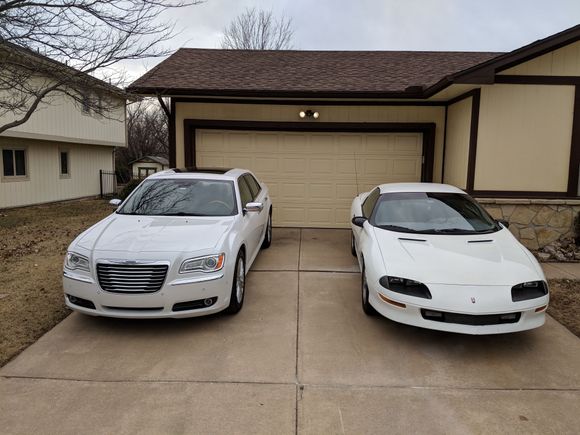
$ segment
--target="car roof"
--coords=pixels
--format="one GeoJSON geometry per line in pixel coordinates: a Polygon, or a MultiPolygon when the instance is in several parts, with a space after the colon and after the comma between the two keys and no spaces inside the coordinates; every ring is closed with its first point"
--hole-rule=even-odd
{"type": "Polygon", "coordinates": [[[464,194],[466,193],[457,187],[445,184],[433,183],[390,183],[378,186],[380,193],[404,193],[419,192],[442,193],[455,193],[464,194]]]}
{"type": "Polygon", "coordinates": [[[155,173],[148,177],[149,179],[166,178],[182,179],[186,178],[193,179],[214,179],[232,180],[237,178],[241,175],[251,172],[251,171],[239,168],[174,168],[155,173]]]}

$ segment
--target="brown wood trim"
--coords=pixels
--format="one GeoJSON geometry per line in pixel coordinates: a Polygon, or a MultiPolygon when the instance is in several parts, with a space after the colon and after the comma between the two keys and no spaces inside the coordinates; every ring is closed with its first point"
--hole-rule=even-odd
{"type": "Polygon", "coordinates": [[[575,90],[572,133],[569,165],[568,174],[568,183],[567,194],[572,197],[578,195],[578,187],[580,163],[580,85],[576,85],[575,90]]]}
{"type": "Polygon", "coordinates": [[[526,75],[496,75],[494,82],[500,84],[514,84],[537,85],[565,85],[574,86],[580,84],[580,77],[572,76],[558,76],[526,75]]]}
{"type": "Polygon", "coordinates": [[[441,183],[445,183],[444,179],[445,173],[445,167],[446,147],[447,135],[448,113],[448,107],[446,104],[445,108],[444,121],[444,130],[442,156],[441,180],[441,183]]]}
{"type": "Polygon", "coordinates": [[[480,88],[478,88],[466,92],[455,97],[447,101],[446,105],[449,106],[461,101],[470,97],[473,97],[476,93],[480,92],[480,88]]]}
{"type": "Polygon", "coordinates": [[[169,152],[169,167],[176,167],[176,134],[175,127],[176,123],[175,116],[175,102],[172,97],[170,100],[170,111],[168,121],[168,130],[169,152]]]}
{"type": "Polygon", "coordinates": [[[503,198],[526,199],[530,198],[541,199],[570,199],[566,192],[560,192],[548,191],[544,192],[540,191],[515,191],[493,190],[476,190],[469,193],[474,197],[487,198],[503,198]]]}
{"type": "Polygon", "coordinates": [[[435,139],[436,123],[342,123],[307,121],[299,122],[242,121],[226,120],[207,120],[185,119],[184,124],[184,132],[185,164],[189,167],[196,167],[196,151],[195,134],[197,129],[214,129],[252,131],[290,131],[313,132],[358,132],[362,133],[383,132],[417,132],[423,134],[423,145],[424,163],[422,167],[422,181],[432,182],[433,174],[435,139]]]}
{"type": "Polygon", "coordinates": [[[222,104],[233,104],[284,105],[307,106],[407,106],[411,107],[420,106],[425,106],[444,107],[447,103],[444,101],[388,101],[353,100],[312,100],[298,99],[294,100],[290,99],[259,99],[237,98],[207,98],[185,97],[174,97],[176,103],[199,103],[222,104]]]}
{"type": "Polygon", "coordinates": [[[477,143],[479,120],[480,102],[481,89],[477,89],[473,91],[472,100],[471,122],[469,146],[468,163],[468,168],[466,186],[468,192],[472,192],[474,189],[475,172],[476,166],[477,143]]]}

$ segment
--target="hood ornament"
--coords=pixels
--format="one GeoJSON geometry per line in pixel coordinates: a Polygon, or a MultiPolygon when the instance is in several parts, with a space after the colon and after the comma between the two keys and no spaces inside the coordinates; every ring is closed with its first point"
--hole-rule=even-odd
{"type": "Polygon", "coordinates": [[[475,297],[471,297],[471,301],[474,305],[476,302],[476,301],[475,297]]]}

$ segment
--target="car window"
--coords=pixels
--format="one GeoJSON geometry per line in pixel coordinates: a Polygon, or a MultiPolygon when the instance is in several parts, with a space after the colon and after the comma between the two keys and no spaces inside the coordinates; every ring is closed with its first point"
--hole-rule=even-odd
{"type": "Polygon", "coordinates": [[[126,214],[160,216],[228,216],[237,214],[237,208],[233,182],[225,180],[190,179],[152,179],[143,181],[118,211],[119,214],[126,214]]]}
{"type": "Polygon", "coordinates": [[[442,233],[447,234],[464,234],[494,232],[500,229],[488,213],[474,200],[467,195],[456,193],[437,193],[409,192],[407,193],[389,193],[381,195],[372,218],[372,224],[378,227],[403,232],[414,232],[436,234],[442,233]]]}
{"type": "Polygon", "coordinates": [[[240,196],[242,205],[242,208],[245,208],[247,203],[252,202],[253,200],[252,192],[251,192],[250,188],[244,178],[245,177],[240,177],[238,180],[238,184],[240,192],[240,196]]]}
{"type": "Polygon", "coordinates": [[[255,200],[261,190],[261,188],[259,184],[255,178],[250,174],[246,174],[243,176],[248,185],[250,189],[252,194],[252,198],[255,200]]]}
{"type": "Polygon", "coordinates": [[[362,210],[363,216],[369,218],[371,215],[375,205],[379,197],[380,192],[379,188],[377,188],[371,192],[368,196],[364,202],[362,206],[362,210]]]}

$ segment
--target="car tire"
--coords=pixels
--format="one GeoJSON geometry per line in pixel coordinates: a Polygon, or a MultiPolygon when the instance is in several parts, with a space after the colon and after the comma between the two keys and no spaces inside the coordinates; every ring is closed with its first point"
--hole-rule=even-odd
{"type": "Polygon", "coordinates": [[[377,312],[374,307],[370,304],[369,299],[369,290],[368,285],[366,279],[365,269],[363,264],[361,275],[361,288],[362,304],[362,308],[365,314],[369,316],[376,316],[377,312]]]}
{"type": "Polygon", "coordinates": [[[263,242],[262,241],[261,249],[266,249],[270,247],[272,239],[272,209],[270,208],[267,226],[263,242]]]}
{"type": "Polygon", "coordinates": [[[356,249],[355,248],[355,243],[354,234],[351,230],[351,254],[355,257],[357,257],[356,249]]]}
{"type": "Polygon", "coordinates": [[[245,274],[245,254],[240,250],[237,256],[234,270],[231,294],[230,297],[230,304],[226,309],[226,313],[231,315],[236,314],[241,310],[244,302],[246,277],[245,274]]]}

